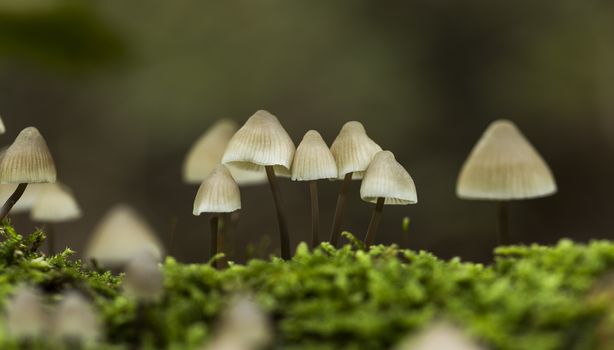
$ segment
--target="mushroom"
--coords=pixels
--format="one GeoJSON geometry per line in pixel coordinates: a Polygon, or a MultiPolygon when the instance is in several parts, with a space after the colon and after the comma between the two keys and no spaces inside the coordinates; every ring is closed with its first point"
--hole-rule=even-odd
{"type": "Polygon", "coordinates": [[[17,290],[13,297],[9,300],[6,309],[6,325],[10,336],[18,341],[26,343],[33,340],[44,336],[47,329],[48,321],[46,313],[44,312],[40,293],[34,288],[27,286],[20,286],[17,290]]]}
{"type": "Polygon", "coordinates": [[[291,178],[295,181],[308,181],[311,200],[312,224],[312,246],[315,247],[319,242],[319,214],[318,191],[317,180],[324,179],[333,179],[337,178],[337,166],[334,158],[330,150],[318,132],[314,130],[310,130],[304,135],[303,139],[296,150],[291,171],[291,178]]]}
{"type": "Polygon", "coordinates": [[[5,125],[3,121],[1,115],[0,118],[0,135],[5,133],[6,131],[5,125]]]}
{"type": "MultiPolygon", "coordinates": [[[[219,252],[223,252],[223,236],[219,229],[220,223],[223,219],[220,213],[230,213],[241,209],[241,203],[239,187],[233,178],[225,165],[218,165],[208,177],[204,181],[199,189],[194,202],[193,215],[198,216],[203,213],[209,213],[213,214],[210,219],[211,227],[211,256],[213,257],[219,252]]],[[[221,262],[218,265],[220,268],[221,262]]]]}
{"type": "Polygon", "coordinates": [[[108,212],[95,229],[86,249],[85,257],[105,266],[117,268],[124,266],[137,255],[145,252],[151,255],[155,259],[159,261],[162,259],[164,250],[153,229],[148,225],[146,221],[137,214],[135,210],[125,204],[121,204],[116,206],[108,212]]]}
{"type": "Polygon", "coordinates": [[[49,254],[54,254],[54,224],[76,220],[82,217],[81,210],[71,191],[66,186],[56,183],[51,184],[44,184],[43,187],[33,205],[30,214],[33,221],[45,223],[49,252],[49,254]]]}
{"type": "Polygon", "coordinates": [[[235,165],[241,168],[251,170],[261,170],[264,166],[271,189],[276,207],[280,234],[281,252],[282,259],[290,259],[291,255],[290,241],[286,218],[283,212],[282,200],[276,175],[289,176],[292,162],[295,151],[295,145],[276,117],[267,111],[260,110],[250,117],[246,122],[235,134],[230,141],[221,161],[225,164],[235,165]]]}
{"type": "Polygon", "coordinates": [[[147,303],[154,301],[161,295],[163,288],[164,277],[156,257],[146,252],[140,252],[129,262],[125,270],[124,287],[126,294],[134,298],[140,302],[147,303]]]}
{"type": "Polygon", "coordinates": [[[102,326],[99,318],[92,304],[79,293],[74,291],[63,293],[63,298],[55,310],[53,322],[53,329],[55,337],[66,344],[70,348],[78,349],[90,346],[100,339],[102,331],[102,326]]]}
{"type": "MultiPolygon", "coordinates": [[[[13,207],[10,212],[11,215],[21,214],[30,212],[39,195],[41,190],[46,184],[29,184],[24,192],[22,196],[19,200],[13,207]]],[[[5,202],[15,191],[18,185],[16,184],[0,184],[0,203],[5,202]]]]}
{"type": "Polygon", "coordinates": [[[344,124],[339,134],[334,141],[330,149],[336,161],[338,169],[338,178],[343,180],[337,202],[331,231],[330,242],[333,246],[336,246],[340,237],[342,222],[350,183],[352,179],[361,179],[376,153],[382,150],[366,133],[364,126],[359,122],[355,121],[351,121],[344,124]]]}
{"type": "Polygon", "coordinates": [[[497,120],[490,125],[473,149],[462,167],[457,183],[456,192],[458,197],[462,199],[479,200],[489,200],[498,202],[498,236],[499,244],[509,244],[509,238],[507,220],[507,205],[509,201],[543,197],[556,193],[557,187],[553,174],[546,163],[536,150],[522,134],[512,121],[506,120],[497,120]]]}
{"type": "Polygon", "coordinates": [[[395,347],[396,350],[440,350],[444,349],[465,350],[480,350],[484,348],[479,346],[476,342],[459,329],[451,324],[440,322],[428,327],[416,336],[412,337],[395,347]]]}
{"type": "Polygon", "coordinates": [[[360,192],[361,197],[364,201],[376,204],[364,243],[367,247],[373,244],[375,236],[379,223],[384,205],[405,205],[417,203],[417,194],[413,179],[403,166],[397,162],[392,152],[388,151],[379,151],[374,157],[365,174],[361,185],[360,192]]]}
{"type": "Polygon", "coordinates": [[[7,200],[4,205],[0,210],[0,221],[6,217],[13,207],[21,197],[29,184],[34,183],[52,183],[56,181],[56,170],[54,162],[45,140],[37,129],[33,127],[29,127],[21,131],[13,143],[4,153],[0,161],[0,182],[4,184],[17,184],[17,187],[13,193],[7,200]]]}
{"type": "Polygon", "coordinates": [[[238,341],[236,344],[251,349],[261,349],[266,348],[270,345],[273,338],[273,329],[269,315],[250,296],[235,296],[228,306],[222,313],[216,334],[216,339],[234,339],[238,341]]]}

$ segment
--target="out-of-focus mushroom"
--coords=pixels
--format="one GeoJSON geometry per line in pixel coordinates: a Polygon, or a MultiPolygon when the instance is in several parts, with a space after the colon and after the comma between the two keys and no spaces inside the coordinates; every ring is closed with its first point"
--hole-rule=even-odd
{"type": "Polygon", "coordinates": [[[92,304],[79,293],[72,291],[73,292],[64,293],[63,298],[55,310],[53,322],[53,329],[55,337],[70,347],[75,348],[87,347],[95,343],[100,339],[102,332],[102,325],[98,315],[92,304]]]}

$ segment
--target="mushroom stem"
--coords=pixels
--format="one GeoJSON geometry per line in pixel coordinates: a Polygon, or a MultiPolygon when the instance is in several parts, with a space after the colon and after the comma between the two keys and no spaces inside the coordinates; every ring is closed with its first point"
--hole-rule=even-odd
{"type": "Polygon", "coordinates": [[[347,196],[352,177],[352,172],[346,174],[342,183],[341,188],[339,193],[334,216],[333,223],[330,240],[331,245],[337,246],[339,240],[340,234],[345,208],[347,196]]]}
{"type": "MultiPolygon", "coordinates": [[[[221,214],[218,220],[217,243],[217,253],[225,253],[225,237],[228,232],[228,222],[226,214],[221,214]]],[[[226,257],[216,260],[216,264],[217,269],[222,269],[226,263],[226,257]]]]}
{"type": "Polygon", "coordinates": [[[385,198],[379,196],[374,210],[372,216],[364,243],[366,248],[372,245],[374,241],[376,232],[378,228],[385,201],[385,198]]]}
{"type": "Polygon", "coordinates": [[[213,215],[210,220],[210,225],[211,233],[210,231],[211,239],[210,244],[211,258],[212,258],[217,254],[218,242],[218,233],[219,219],[218,215],[213,215]]]}
{"type": "Polygon", "coordinates": [[[508,213],[508,203],[505,201],[500,201],[497,203],[498,219],[498,245],[504,245],[509,244],[510,240],[509,239],[508,213]]]}
{"type": "Polygon", "coordinates": [[[287,224],[285,216],[282,209],[281,196],[275,173],[273,166],[265,166],[266,172],[268,178],[276,208],[279,227],[280,232],[281,250],[281,255],[282,259],[287,260],[291,259],[291,253],[290,242],[287,224]]]}
{"type": "Polygon", "coordinates": [[[7,200],[0,210],[0,221],[4,220],[4,219],[9,213],[12,208],[22,196],[25,190],[28,185],[27,183],[22,183],[18,185],[16,189],[13,193],[7,200]]]}
{"type": "Polygon", "coordinates": [[[316,179],[309,182],[311,202],[312,226],[312,247],[315,248],[319,243],[319,230],[320,222],[319,209],[318,188],[316,179]]]}

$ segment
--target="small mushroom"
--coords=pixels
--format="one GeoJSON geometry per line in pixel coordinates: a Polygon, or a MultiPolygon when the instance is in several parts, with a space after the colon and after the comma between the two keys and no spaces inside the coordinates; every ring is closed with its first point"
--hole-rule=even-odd
{"type": "Polygon", "coordinates": [[[77,292],[72,291],[63,294],[63,298],[55,310],[53,322],[53,329],[55,337],[65,344],[70,348],[74,348],[78,349],[89,346],[96,343],[100,339],[102,332],[102,325],[98,315],[92,304],[77,292]]]}
{"type": "Polygon", "coordinates": [[[338,197],[331,231],[330,242],[333,246],[337,246],[340,237],[342,224],[350,183],[352,179],[361,179],[376,153],[382,150],[366,133],[364,126],[360,122],[354,121],[350,121],[343,126],[339,134],[334,141],[330,149],[335,159],[338,169],[338,178],[343,180],[338,197]]]}
{"type": "Polygon", "coordinates": [[[395,347],[396,350],[442,350],[446,349],[463,350],[483,350],[484,348],[477,343],[461,330],[451,324],[440,322],[428,327],[416,336],[412,337],[395,347]]]}
{"type": "Polygon", "coordinates": [[[319,214],[318,191],[317,180],[326,179],[333,179],[337,178],[337,166],[334,158],[330,150],[318,132],[314,130],[310,130],[305,134],[303,139],[296,150],[291,171],[291,178],[295,181],[308,181],[311,200],[312,222],[312,246],[315,247],[319,242],[319,214]]]}
{"type": "Polygon", "coordinates": [[[507,205],[508,201],[544,197],[556,193],[557,186],[551,170],[536,150],[522,134],[513,122],[506,120],[497,120],[489,126],[471,152],[463,166],[458,179],[456,192],[459,198],[473,200],[489,200],[498,202],[498,217],[499,225],[498,236],[499,244],[509,244],[509,237],[507,219],[507,205]]]}
{"type": "Polygon", "coordinates": [[[270,344],[273,338],[273,329],[269,315],[251,298],[246,296],[235,296],[228,306],[223,312],[217,329],[216,336],[217,339],[234,339],[238,341],[234,345],[241,345],[248,349],[260,349],[267,348],[270,344]]]}
{"type": "Polygon", "coordinates": [[[257,170],[265,169],[276,207],[280,233],[281,253],[282,258],[288,260],[291,256],[290,239],[287,224],[276,174],[283,176],[289,176],[295,149],[294,143],[276,117],[267,111],[260,110],[250,117],[246,122],[235,134],[230,141],[222,159],[223,164],[235,165],[242,169],[257,170]]]}
{"type": "Polygon", "coordinates": [[[6,131],[5,125],[3,121],[1,115],[0,118],[0,135],[5,133],[6,131]]]}
{"type": "Polygon", "coordinates": [[[21,131],[13,143],[6,151],[1,158],[0,163],[0,182],[4,184],[17,184],[17,187],[13,193],[7,200],[4,205],[0,210],[0,221],[4,219],[24,193],[28,185],[32,183],[54,183],[57,177],[55,165],[45,140],[37,129],[33,127],[29,127],[21,131]]]}
{"type": "Polygon", "coordinates": [[[155,301],[162,293],[163,287],[164,277],[159,265],[157,258],[146,252],[142,251],[134,256],[128,264],[125,271],[124,288],[126,294],[134,298],[140,302],[147,303],[155,301]]]}
{"type": "MultiPolygon", "coordinates": [[[[218,165],[208,177],[204,181],[199,189],[194,202],[193,215],[198,216],[203,213],[209,213],[213,214],[210,219],[211,227],[211,256],[213,257],[219,252],[223,252],[223,244],[224,238],[220,230],[220,221],[223,221],[222,213],[231,213],[241,209],[241,203],[239,187],[233,178],[225,165],[218,165]]],[[[220,267],[221,263],[220,261],[217,266],[220,267]]]]}
{"type": "MultiPolygon", "coordinates": [[[[29,184],[25,190],[22,196],[19,200],[13,207],[10,212],[11,215],[24,214],[30,212],[39,195],[41,190],[46,184],[29,184]]],[[[0,203],[5,202],[15,191],[18,185],[16,184],[0,184],[0,203]]]]}
{"type": "Polygon", "coordinates": [[[54,224],[72,221],[81,218],[82,214],[79,206],[71,191],[65,186],[58,183],[52,184],[44,184],[33,206],[30,214],[33,221],[45,223],[49,252],[49,254],[54,254],[55,249],[54,246],[55,237],[54,224]]]}
{"type": "Polygon", "coordinates": [[[20,286],[17,290],[13,297],[9,299],[6,309],[6,324],[9,336],[19,341],[26,343],[38,338],[44,336],[47,330],[48,319],[43,307],[40,294],[36,289],[26,286],[20,286]]]}
{"type": "Polygon", "coordinates": [[[414,182],[409,173],[405,170],[403,166],[397,162],[392,152],[388,151],[379,151],[374,157],[366,172],[362,181],[360,192],[361,197],[364,201],[376,204],[365,240],[365,244],[367,247],[373,244],[375,236],[379,223],[384,205],[405,205],[417,203],[417,195],[414,182]]]}

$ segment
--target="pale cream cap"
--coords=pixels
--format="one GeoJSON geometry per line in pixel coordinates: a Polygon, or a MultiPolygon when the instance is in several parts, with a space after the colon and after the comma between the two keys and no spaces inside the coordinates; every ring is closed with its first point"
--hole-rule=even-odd
{"type": "Polygon", "coordinates": [[[137,255],[143,253],[149,254],[157,260],[161,260],[163,256],[163,248],[154,231],[144,219],[137,214],[135,210],[126,205],[120,204],[113,208],[101,221],[94,231],[87,248],[85,255],[87,259],[95,259],[101,264],[105,266],[113,266],[126,264],[137,255]]]}
{"type": "MultiPolygon", "coordinates": [[[[14,206],[11,211],[11,215],[30,212],[40,193],[46,184],[29,184],[21,197],[14,206]]],[[[17,188],[18,184],[0,184],[0,201],[3,203],[12,195],[17,188]]]]}
{"type": "Polygon", "coordinates": [[[33,205],[31,211],[31,219],[38,222],[55,223],[70,221],[81,218],[82,214],[81,210],[77,202],[70,189],[63,185],[58,183],[51,184],[41,184],[42,188],[33,205]]]}
{"type": "Polygon", "coordinates": [[[332,144],[330,149],[336,161],[338,169],[338,178],[343,179],[347,173],[353,172],[352,179],[361,179],[374,156],[378,152],[382,150],[380,146],[367,136],[364,126],[359,122],[355,121],[351,121],[344,124],[340,132],[332,144]]]}
{"type": "Polygon", "coordinates": [[[291,171],[291,176],[292,180],[301,181],[307,181],[325,179],[335,179],[338,177],[337,172],[337,166],[334,158],[329,148],[319,133],[314,130],[310,130],[304,135],[303,139],[297,148],[295,153],[291,171]]]}
{"type": "Polygon", "coordinates": [[[499,120],[492,123],[482,136],[463,165],[457,184],[457,195],[464,199],[505,200],[524,199],[548,196],[556,193],[557,189],[556,183],[552,173],[548,166],[536,150],[511,121],[505,120],[499,120]]]}
{"type": "Polygon", "coordinates": [[[92,304],[88,301],[80,294],[74,291],[72,292],[64,293],[62,301],[58,305],[54,315],[53,329],[55,337],[62,339],[77,339],[86,344],[92,344],[101,337],[102,331],[102,326],[99,318],[92,304]]]}
{"type": "Polygon", "coordinates": [[[195,198],[193,214],[197,216],[203,213],[226,213],[235,211],[241,208],[240,192],[239,187],[228,170],[225,165],[219,165],[204,181],[201,185],[195,198]]]}
{"type": "Polygon", "coordinates": [[[222,160],[223,164],[232,164],[244,169],[253,170],[261,170],[265,166],[274,166],[276,173],[285,176],[289,176],[295,149],[293,141],[275,116],[265,110],[260,110],[255,113],[235,134],[230,141],[222,160]]]}
{"type": "Polygon", "coordinates": [[[5,125],[3,121],[1,115],[0,118],[0,134],[4,134],[6,131],[5,125]]]}
{"type": "Polygon", "coordinates": [[[416,336],[408,339],[394,348],[397,350],[445,350],[449,349],[460,350],[483,350],[484,348],[479,345],[459,329],[449,324],[441,322],[433,325],[429,327],[416,336]]]}
{"type": "Polygon", "coordinates": [[[250,296],[235,296],[222,314],[217,334],[218,338],[233,338],[238,340],[244,345],[256,348],[266,348],[270,343],[273,338],[273,330],[270,318],[260,305],[255,302],[250,296]]]}
{"type": "Polygon", "coordinates": [[[128,264],[125,271],[124,288],[126,294],[139,300],[144,301],[153,301],[161,295],[164,287],[164,277],[159,264],[150,254],[140,253],[135,256],[128,264]]]}
{"type": "Polygon", "coordinates": [[[48,323],[48,318],[43,309],[41,294],[34,288],[27,286],[21,286],[17,288],[15,295],[8,300],[6,307],[6,324],[9,335],[14,338],[19,339],[27,339],[40,337],[45,335],[48,323]]]}
{"type": "Polygon", "coordinates": [[[388,151],[379,151],[374,157],[366,172],[362,182],[360,191],[361,197],[365,202],[376,203],[378,198],[385,198],[385,205],[399,205],[416,204],[418,200],[414,182],[409,173],[405,170],[403,166],[397,162],[392,152],[388,151]]]}
{"type": "Polygon", "coordinates": [[[45,140],[37,129],[33,127],[29,127],[21,131],[11,146],[6,151],[0,161],[0,183],[6,184],[11,183],[44,183],[56,181],[56,170],[54,162],[45,140]]]}

